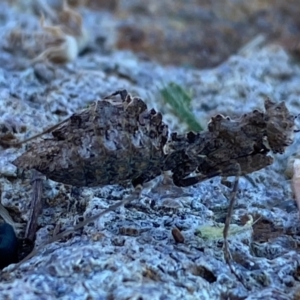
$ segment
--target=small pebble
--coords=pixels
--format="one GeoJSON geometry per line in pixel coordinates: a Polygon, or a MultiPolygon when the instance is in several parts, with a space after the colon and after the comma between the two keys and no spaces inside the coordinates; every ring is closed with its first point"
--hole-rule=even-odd
{"type": "Polygon", "coordinates": [[[174,227],[172,230],[172,235],[176,243],[184,243],[184,238],[181,232],[178,228],[174,227]]]}

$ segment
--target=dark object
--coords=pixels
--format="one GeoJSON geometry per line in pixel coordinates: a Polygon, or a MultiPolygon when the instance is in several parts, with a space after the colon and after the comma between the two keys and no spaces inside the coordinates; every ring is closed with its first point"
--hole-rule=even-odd
{"type": "Polygon", "coordinates": [[[6,223],[2,223],[0,226],[0,269],[2,269],[11,264],[17,262],[18,256],[17,258],[18,241],[13,228],[12,226],[6,223]]]}

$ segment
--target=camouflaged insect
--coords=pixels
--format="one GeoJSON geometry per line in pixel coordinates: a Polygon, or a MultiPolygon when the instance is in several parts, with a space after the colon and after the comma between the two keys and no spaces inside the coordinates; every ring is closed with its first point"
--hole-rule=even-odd
{"type": "Polygon", "coordinates": [[[52,137],[33,144],[30,150],[26,152],[13,162],[18,167],[25,169],[36,169],[54,181],[77,186],[96,186],[119,183],[130,180],[134,186],[149,181],[158,176],[164,171],[172,171],[174,184],[181,186],[189,186],[215,176],[231,176],[242,175],[256,171],[272,164],[273,158],[268,153],[283,153],[286,147],[293,142],[294,116],[290,114],[284,103],[275,104],[267,98],[265,102],[265,113],[256,110],[237,118],[232,119],[219,115],[212,118],[208,125],[208,130],[198,133],[191,132],[180,135],[173,133],[169,135],[167,125],[163,122],[161,113],[157,112],[153,109],[149,110],[142,99],[130,96],[125,89],[94,103],[88,108],[73,115],[51,132],[52,137]]]}
{"type": "Polygon", "coordinates": [[[94,103],[87,109],[74,114],[55,130],[52,133],[53,138],[33,144],[31,149],[13,162],[16,166],[26,169],[35,169],[44,174],[52,180],[76,186],[95,186],[119,183],[131,179],[134,185],[153,179],[160,174],[164,159],[163,149],[168,137],[168,127],[162,121],[162,115],[154,110],[147,110],[147,106],[142,99],[128,95],[126,91],[118,91],[112,95],[94,103]],[[119,94],[120,98],[114,98],[119,94]]]}

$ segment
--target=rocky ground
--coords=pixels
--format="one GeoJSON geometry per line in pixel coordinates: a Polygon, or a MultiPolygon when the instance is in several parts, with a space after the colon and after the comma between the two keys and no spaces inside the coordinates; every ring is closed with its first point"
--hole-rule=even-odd
{"type": "MultiPolygon", "coordinates": [[[[158,179],[144,188],[141,198],[124,208],[119,209],[86,226],[76,234],[49,245],[15,271],[10,266],[1,272],[0,298],[7,299],[267,299],[300,299],[299,215],[291,188],[290,178],[285,175],[288,159],[299,150],[299,138],[296,134],[295,143],[282,155],[276,155],[272,166],[240,179],[230,239],[230,246],[236,271],[243,278],[244,286],[230,272],[223,258],[221,233],[231,189],[221,184],[219,177],[185,189],[165,185],[158,179]],[[174,240],[171,232],[177,227],[185,238],[183,243],[174,240]]],[[[202,126],[216,113],[234,116],[256,109],[263,109],[263,96],[268,95],[274,101],[285,101],[292,114],[299,115],[300,71],[297,60],[289,55],[283,43],[269,43],[272,39],[268,35],[254,39],[248,46],[241,48],[246,39],[237,39],[238,43],[227,45],[226,51],[216,52],[214,41],[211,46],[217,54],[207,50],[207,55],[196,58],[178,43],[179,50],[172,46],[184,32],[202,29],[194,25],[190,27],[181,19],[171,26],[167,20],[165,26],[149,26],[149,15],[159,19],[159,12],[165,11],[163,5],[134,5],[135,1],[117,1],[106,11],[99,10],[99,6],[93,7],[86,6],[79,9],[83,19],[84,31],[75,34],[78,51],[72,56],[72,40],[54,41],[51,45],[67,46],[63,51],[65,62],[59,65],[48,63],[45,55],[40,61],[32,61],[44,51],[37,7],[15,1],[14,5],[1,2],[0,7],[1,38],[0,43],[0,111],[1,139],[6,140],[14,137],[23,140],[64,119],[93,101],[110,94],[120,88],[126,88],[130,93],[141,96],[150,107],[160,110],[171,129],[183,132],[188,128],[163,100],[159,90],[173,81],[192,93],[191,111],[202,126]],[[141,31],[148,27],[144,47],[136,48],[132,42],[131,31],[125,26],[138,23],[141,31]],[[151,32],[157,28],[163,33],[160,41],[151,32]],[[148,39],[163,49],[156,52],[150,47],[148,39]],[[168,54],[168,44],[178,55],[168,54]],[[195,67],[215,67],[203,71],[195,67]]],[[[65,229],[115,203],[130,192],[128,186],[107,186],[96,188],[75,188],[45,179],[43,189],[44,208],[39,219],[39,227],[35,243],[39,245],[53,235],[54,231],[65,229]]],[[[15,222],[21,224],[15,229],[19,238],[23,237],[28,219],[31,196],[30,172],[22,175],[11,162],[23,152],[28,145],[18,149],[2,147],[0,155],[1,204],[7,209],[15,222]]],[[[200,9],[196,1],[188,1],[189,5],[174,7],[174,14],[187,11],[188,21],[191,11],[207,19],[212,8],[200,9]]],[[[250,15],[269,7],[268,1],[253,1],[264,6],[253,8],[250,15]]],[[[293,8],[288,7],[284,11],[297,33],[297,27],[288,11],[296,11],[297,5],[293,8]]],[[[253,36],[245,34],[250,40],[261,31],[252,27],[253,36]]],[[[228,39],[219,33],[224,46],[228,39]]],[[[242,13],[238,21],[245,22],[242,13]]],[[[229,17],[223,14],[219,21],[229,17]]],[[[208,23],[213,27],[219,23],[208,23]]]]}

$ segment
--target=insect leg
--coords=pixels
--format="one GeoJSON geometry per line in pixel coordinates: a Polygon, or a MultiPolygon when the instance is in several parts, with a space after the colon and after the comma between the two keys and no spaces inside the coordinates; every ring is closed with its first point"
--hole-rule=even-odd
{"type": "Polygon", "coordinates": [[[86,225],[96,220],[102,216],[136,199],[140,196],[142,189],[142,185],[137,185],[134,190],[132,194],[128,195],[126,198],[111,206],[99,213],[79,223],[71,229],[66,230],[54,236],[47,241],[48,242],[43,243],[38,247],[34,247],[34,249],[24,258],[13,267],[10,271],[11,272],[15,271],[20,265],[27,261],[35,255],[48,244],[55,242],[70,234],[71,234],[78,230],[82,228],[86,225]]]}
{"type": "Polygon", "coordinates": [[[238,184],[241,173],[241,168],[240,164],[235,159],[224,164],[212,168],[204,174],[199,174],[201,175],[191,177],[187,177],[189,170],[184,169],[184,167],[177,169],[173,174],[173,180],[174,184],[180,186],[184,187],[192,185],[213,177],[218,176],[222,176],[226,177],[231,176],[235,176],[235,179],[231,195],[230,200],[228,211],[225,223],[223,232],[224,244],[224,256],[225,260],[231,271],[242,284],[244,285],[242,280],[238,274],[234,270],[231,263],[231,257],[228,242],[228,234],[235,201],[235,197],[238,189],[238,184]]]}
{"type": "Polygon", "coordinates": [[[29,239],[30,241],[34,241],[38,225],[37,221],[40,214],[42,210],[43,205],[42,200],[42,195],[43,179],[39,173],[35,170],[32,170],[32,181],[31,179],[32,185],[32,198],[30,206],[30,213],[29,220],[27,224],[25,235],[25,238],[29,239]]]}
{"type": "MultiPolygon", "coordinates": [[[[232,176],[232,172],[235,168],[236,174],[230,198],[230,200],[227,214],[223,231],[224,249],[223,247],[224,253],[224,257],[227,264],[230,270],[243,285],[245,285],[244,284],[241,277],[236,273],[232,266],[231,261],[231,256],[228,241],[228,237],[229,229],[234,207],[236,195],[238,188],[239,179],[241,174],[241,167],[239,163],[235,163],[235,164],[230,165],[230,171],[228,176],[232,176]]],[[[224,170],[224,176],[226,174],[226,170],[224,170]]]]}

